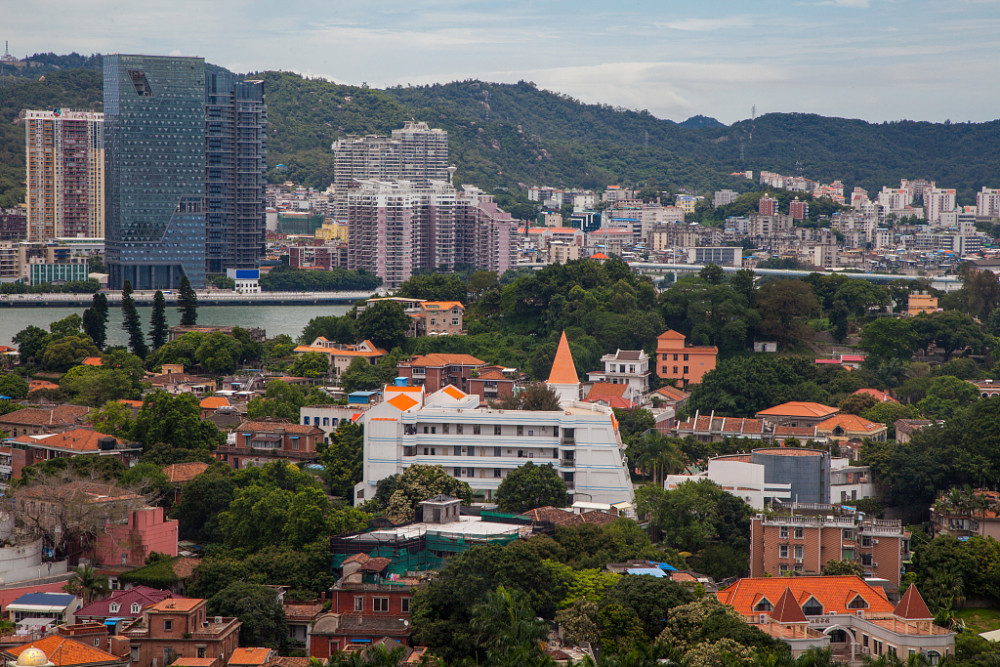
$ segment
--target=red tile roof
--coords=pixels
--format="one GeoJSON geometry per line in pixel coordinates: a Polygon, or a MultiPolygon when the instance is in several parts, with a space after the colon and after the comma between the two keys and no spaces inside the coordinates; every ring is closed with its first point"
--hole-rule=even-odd
{"type": "Polygon", "coordinates": [[[272,649],[260,647],[253,647],[243,648],[241,647],[234,650],[228,662],[231,665],[263,665],[271,658],[272,649]]]}
{"type": "Polygon", "coordinates": [[[871,586],[858,576],[770,577],[744,578],[717,593],[719,600],[734,607],[739,613],[747,616],[757,613],[753,608],[764,596],[774,604],[783,594],[786,588],[790,588],[800,606],[813,596],[822,605],[824,614],[841,613],[853,613],[858,609],[847,606],[858,596],[868,605],[863,608],[866,613],[892,613],[894,609],[881,588],[871,586]]]}
{"type": "Polygon", "coordinates": [[[722,417],[700,416],[696,419],[692,418],[682,422],[677,422],[675,427],[677,431],[687,433],[691,432],[700,433],[716,432],[725,434],[758,435],[763,433],[763,420],[735,417],[722,417]]]}
{"type": "Polygon", "coordinates": [[[25,408],[0,416],[0,422],[9,424],[47,426],[68,426],[73,425],[91,411],[89,407],[70,405],[59,405],[51,408],[25,408]]]}
{"type": "Polygon", "coordinates": [[[471,355],[459,353],[432,353],[425,355],[418,355],[407,361],[400,364],[400,366],[415,367],[440,367],[452,365],[475,366],[483,366],[485,362],[471,355]]]}
{"type": "Polygon", "coordinates": [[[667,385],[656,390],[652,393],[658,394],[673,401],[681,401],[687,399],[690,395],[690,394],[674,387],[667,385]]]}
{"type": "Polygon", "coordinates": [[[52,448],[80,453],[87,452],[99,452],[99,440],[106,438],[112,438],[117,445],[123,444],[123,441],[108,435],[89,429],[76,428],[45,436],[21,436],[15,441],[41,448],[52,448]]]}
{"type": "Polygon", "coordinates": [[[194,609],[200,604],[204,602],[204,599],[198,598],[168,598],[157,603],[148,608],[148,611],[155,612],[188,612],[194,609]]]}
{"type": "Polygon", "coordinates": [[[786,587],[784,592],[778,602],[774,607],[770,614],[773,619],[780,623],[807,623],[808,621],[799,604],[796,600],[790,588],[786,587]]]}
{"type": "Polygon", "coordinates": [[[909,586],[894,610],[894,614],[901,618],[909,620],[932,620],[933,616],[919,593],[915,584],[909,586]]]}
{"type": "Polygon", "coordinates": [[[797,417],[818,418],[831,416],[839,412],[839,408],[828,406],[813,402],[791,401],[758,412],[756,416],[790,416],[797,417]]]}
{"type": "Polygon", "coordinates": [[[138,617],[143,609],[164,599],[172,597],[172,593],[141,585],[129,589],[116,591],[107,597],[92,602],[78,610],[75,614],[77,618],[90,617],[114,617],[133,618],[138,617]],[[139,603],[139,613],[135,614],[130,611],[133,603],[139,603]],[[109,611],[112,603],[119,604],[118,610],[114,612],[109,611]]]}
{"type": "Polygon", "coordinates": [[[81,363],[82,365],[97,366],[103,366],[103,363],[101,357],[85,357],[81,363]]]}
{"type": "Polygon", "coordinates": [[[816,429],[818,433],[831,433],[839,426],[847,434],[856,434],[867,435],[879,432],[887,428],[884,424],[873,422],[856,415],[848,414],[840,414],[816,424],[816,429]]]}
{"type": "Polygon", "coordinates": [[[170,483],[182,483],[187,482],[203,472],[208,468],[208,464],[203,462],[191,462],[187,463],[171,464],[162,469],[170,483]]]}
{"type": "Polygon", "coordinates": [[[200,407],[203,409],[209,409],[213,410],[231,405],[229,399],[223,396],[211,396],[205,398],[200,401],[200,407]]]}
{"type": "Polygon", "coordinates": [[[37,648],[44,652],[50,661],[58,667],[111,663],[121,663],[120,659],[110,653],[69,638],[56,635],[52,635],[39,640],[7,649],[3,652],[16,658],[24,651],[30,648],[37,648]]]}
{"type": "Polygon", "coordinates": [[[887,402],[898,403],[899,401],[884,391],[872,388],[861,388],[852,393],[855,395],[868,395],[873,397],[882,402],[887,402]]]}
{"type": "Polygon", "coordinates": [[[263,432],[282,432],[294,434],[311,435],[323,435],[322,430],[314,426],[307,425],[288,422],[245,421],[239,425],[238,430],[242,431],[263,432]]]}

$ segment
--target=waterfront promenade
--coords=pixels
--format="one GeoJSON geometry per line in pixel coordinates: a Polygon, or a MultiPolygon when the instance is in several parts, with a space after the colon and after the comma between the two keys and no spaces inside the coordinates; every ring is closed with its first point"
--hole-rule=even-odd
{"type": "MultiPolygon", "coordinates": [[[[199,305],[241,305],[350,304],[373,295],[368,291],[320,292],[263,292],[255,294],[241,294],[224,290],[198,290],[197,295],[199,305]]],[[[75,294],[53,293],[51,294],[18,294],[0,295],[0,307],[50,307],[89,306],[92,301],[92,294],[75,294]]],[[[133,292],[133,298],[138,306],[152,306],[155,291],[141,292],[133,292]]],[[[121,305],[121,291],[106,291],[110,305],[121,305]]],[[[178,290],[164,291],[165,302],[169,305],[177,303],[178,290]]]]}

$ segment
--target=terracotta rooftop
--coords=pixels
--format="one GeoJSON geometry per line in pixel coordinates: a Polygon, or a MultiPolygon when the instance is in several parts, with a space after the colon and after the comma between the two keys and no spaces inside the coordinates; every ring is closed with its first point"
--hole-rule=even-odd
{"type": "Polygon", "coordinates": [[[613,397],[622,398],[630,385],[604,382],[595,382],[592,386],[585,400],[592,400],[598,397],[613,397]]]}
{"type": "Polygon", "coordinates": [[[131,618],[136,617],[141,614],[141,610],[164,599],[172,597],[172,593],[142,585],[128,589],[115,591],[105,598],[94,601],[79,609],[75,614],[78,619],[92,616],[99,617],[106,617],[113,616],[131,618]],[[140,614],[131,614],[131,606],[134,602],[139,604],[140,614]],[[113,602],[119,605],[118,611],[111,613],[110,606],[113,602]]]}
{"type": "Polygon", "coordinates": [[[695,432],[700,433],[715,432],[725,434],[758,435],[763,433],[763,420],[735,417],[721,417],[701,416],[696,419],[692,418],[682,422],[677,422],[675,427],[678,432],[695,432]]]}
{"type": "Polygon", "coordinates": [[[108,435],[89,429],[75,428],[70,430],[60,432],[42,437],[38,436],[21,436],[15,441],[40,448],[51,448],[81,453],[86,452],[100,452],[99,441],[104,438],[112,438],[117,446],[124,442],[108,435]]]}
{"type": "Polygon", "coordinates": [[[685,392],[677,388],[667,385],[668,386],[661,387],[653,392],[674,401],[679,401],[687,399],[690,395],[688,392],[685,392]]]}
{"type": "Polygon", "coordinates": [[[756,416],[790,416],[797,417],[818,418],[831,416],[839,412],[839,408],[828,406],[813,402],[791,401],[758,412],[756,416]]]}
{"type": "Polygon", "coordinates": [[[855,395],[868,395],[873,397],[882,402],[887,402],[898,403],[899,401],[884,391],[872,388],[861,388],[852,393],[855,395]]]}
{"type": "Polygon", "coordinates": [[[779,425],[774,427],[774,435],[777,437],[815,438],[817,429],[815,426],[811,427],[795,427],[784,425],[779,425]]]}
{"type": "Polygon", "coordinates": [[[90,412],[90,408],[85,406],[65,405],[59,405],[51,408],[25,408],[0,416],[0,422],[9,424],[43,426],[67,426],[74,425],[81,419],[90,412]]]}
{"type": "Polygon", "coordinates": [[[58,389],[60,388],[58,384],[45,380],[34,379],[36,380],[30,380],[28,393],[44,389],[58,389]]]}
{"type": "Polygon", "coordinates": [[[420,304],[420,308],[424,310],[437,311],[449,310],[456,307],[464,310],[464,305],[459,301],[425,301],[420,304]]]}
{"type": "Polygon", "coordinates": [[[873,422],[856,415],[848,414],[839,414],[816,425],[816,431],[822,433],[831,432],[839,426],[846,434],[871,434],[887,429],[884,424],[873,422]]]}
{"type": "Polygon", "coordinates": [[[169,483],[182,483],[187,482],[203,472],[209,467],[207,463],[201,462],[191,462],[187,463],[171,464],[162,469],[169,483]]]}
{"type": "Polygon", "coordinates": [[[271,657],[272,649],[260,647],[251,647],[243,648],[241,647],[234,650],[228,662],[231,665],[264,665],[271,657]]]}
{"type": "Polygon", "coordinates": [[[911,584],[901,598],[894,611],[894,615],[906,620],[932,620],[933,616],[919,593],[915,584],[911,584]]]}
{"type": "Polygon", "coordinates": [[[103,363],[101,357],[87,357],[82,360],[81,365],[97,366],[103,366],[103,363]]]}
{"type": "Polygon", "coordinates": [[[67,637],[56,635],[51,635],[40,640],[5,649],[2,651],[16,659],[22,652],[30,648],[37,648],[44,652],[50,661],[58,667],[63,667],[75,665],[86,665],[110,663],[118,664],[122,661],[110,653],[67,637]]]}
{"type": "Polygon", "coordinates": [[[295,434],[309,434],[318,435],[323,433],[322,430],[312,426],[288,422],[247,421],[243,421],[239,426],[237,430],[244,431],[269,432],[280,431],[295,434]]]}
{"type": "Polygon", "coordinates": [[[753,608],[765,597],[774,605],[789,588],[801,607],[813,596],[822,605],[824,614],[839,613],[852,613],[857,610],[848,607],[859,595],[866,605],[861,608],[867,613],[892,613],[894,609],[881,588],[871,586],[858,576],[770,577],[744,578],[717,593],[719,600],[734,607],[741,614],[748,616],[758,612],[753,608]]]}
{"type": "Polygon", "coordinates": [[[563,330],[560,339],[547,384],[564,385],[574,385],[579,384],[579,379],[565,332],[563,330]]]}
{"type": "Polygon", "coordinates": [[[485,362],[471,355],[459,353],[432,353],[425,355],[418,355],[407,361],[399,364],[400,366],[415,367],[440,367],[452,365],[475,366],[483,366],[485,362]]]}
{"type": "Polygon", "coordinates": [[[205,398],[200,401],[200,407],[203,409],[207,409],[214,410],[223,407],[231,406],[229,399],[223,396],[211,396],[205,398]]]}
{"type": "Polygon", "coordinates": [[[808,623],[807,619],[801,607],[795,598],[790,588],[786,587],[784,592],[779,600],[770,613],[772,619],[780,623],[808,623]]]}
{"type": "Polygon", "coordinates": [[[204,599],[198,598],[169,598],[160,601],[148,608],[149,612],[187,612],[193,610],[200,604],[204,602],[204,599]]]}

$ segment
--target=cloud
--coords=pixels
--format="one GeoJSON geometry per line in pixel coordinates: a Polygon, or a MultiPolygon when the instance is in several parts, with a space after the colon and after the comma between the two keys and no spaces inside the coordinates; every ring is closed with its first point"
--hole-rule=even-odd
{"type": "Polygon", "coordinates": [[[870,0],[823,0],[823,1],[816,3],[816,6],[831,6],[866,9],[870,7],[870,0]]]}
{"type": "Polygon", "coordinates": [[[752,26],[753,22],[749,16],[731,16],[716,18],[693,18],[654,23],[655,27],[687,32],[706,32],[724,29],[744,29],[752,26]]]}

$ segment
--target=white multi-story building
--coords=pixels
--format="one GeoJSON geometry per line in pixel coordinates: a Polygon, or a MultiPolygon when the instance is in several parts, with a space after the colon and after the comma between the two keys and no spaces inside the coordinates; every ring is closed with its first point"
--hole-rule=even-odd
{"type": "Polygon", "coordinates": [[[561,475],[574,501],[612,504],[633,501],[633,490],[616,419],[611,408],[579,401],[580,385],[564,334],[559,346],[548,384],[560,397],[560,411],[505,410],[482,407],[477,396],[465,393],[450,385],[428,396],[422,387],[386,386],[383,402],[371,408],[359,420],[365,425],[363,479],[355,488],[356,501],[362,502],[374,495],[378,481],[416,464],[439,465],[456,478],[467,482],[476,494],[491,499],[505,476],[526,463],[551,464],[561,475]]]}
{"type": "Polygon", "coordinates": [[[618,349],[615,353],[602,356],[601,361],[604,365],[604,371],[593,371],[588,373],[588,381],[629,385],[628,399],[638,404],[640,397],[649,390],[650,359],[644,350],[624,350],[618,349]]]}
{"type": "Polygon", "coordinates": [[[923,201],[927,219],[931,223],[936,223],[940,221],[941,213],[954,210],[956,206],[956,190],[933,187],[928,187],[924,189],[923,201]]]}
{"type": "Polygon", "coordinates": [[[984,186],[981,192],[977,194],[977,198],[976,213],[977,217],[995,218],[1000,216],[1000,189],[988,188],[984,186]]]}

